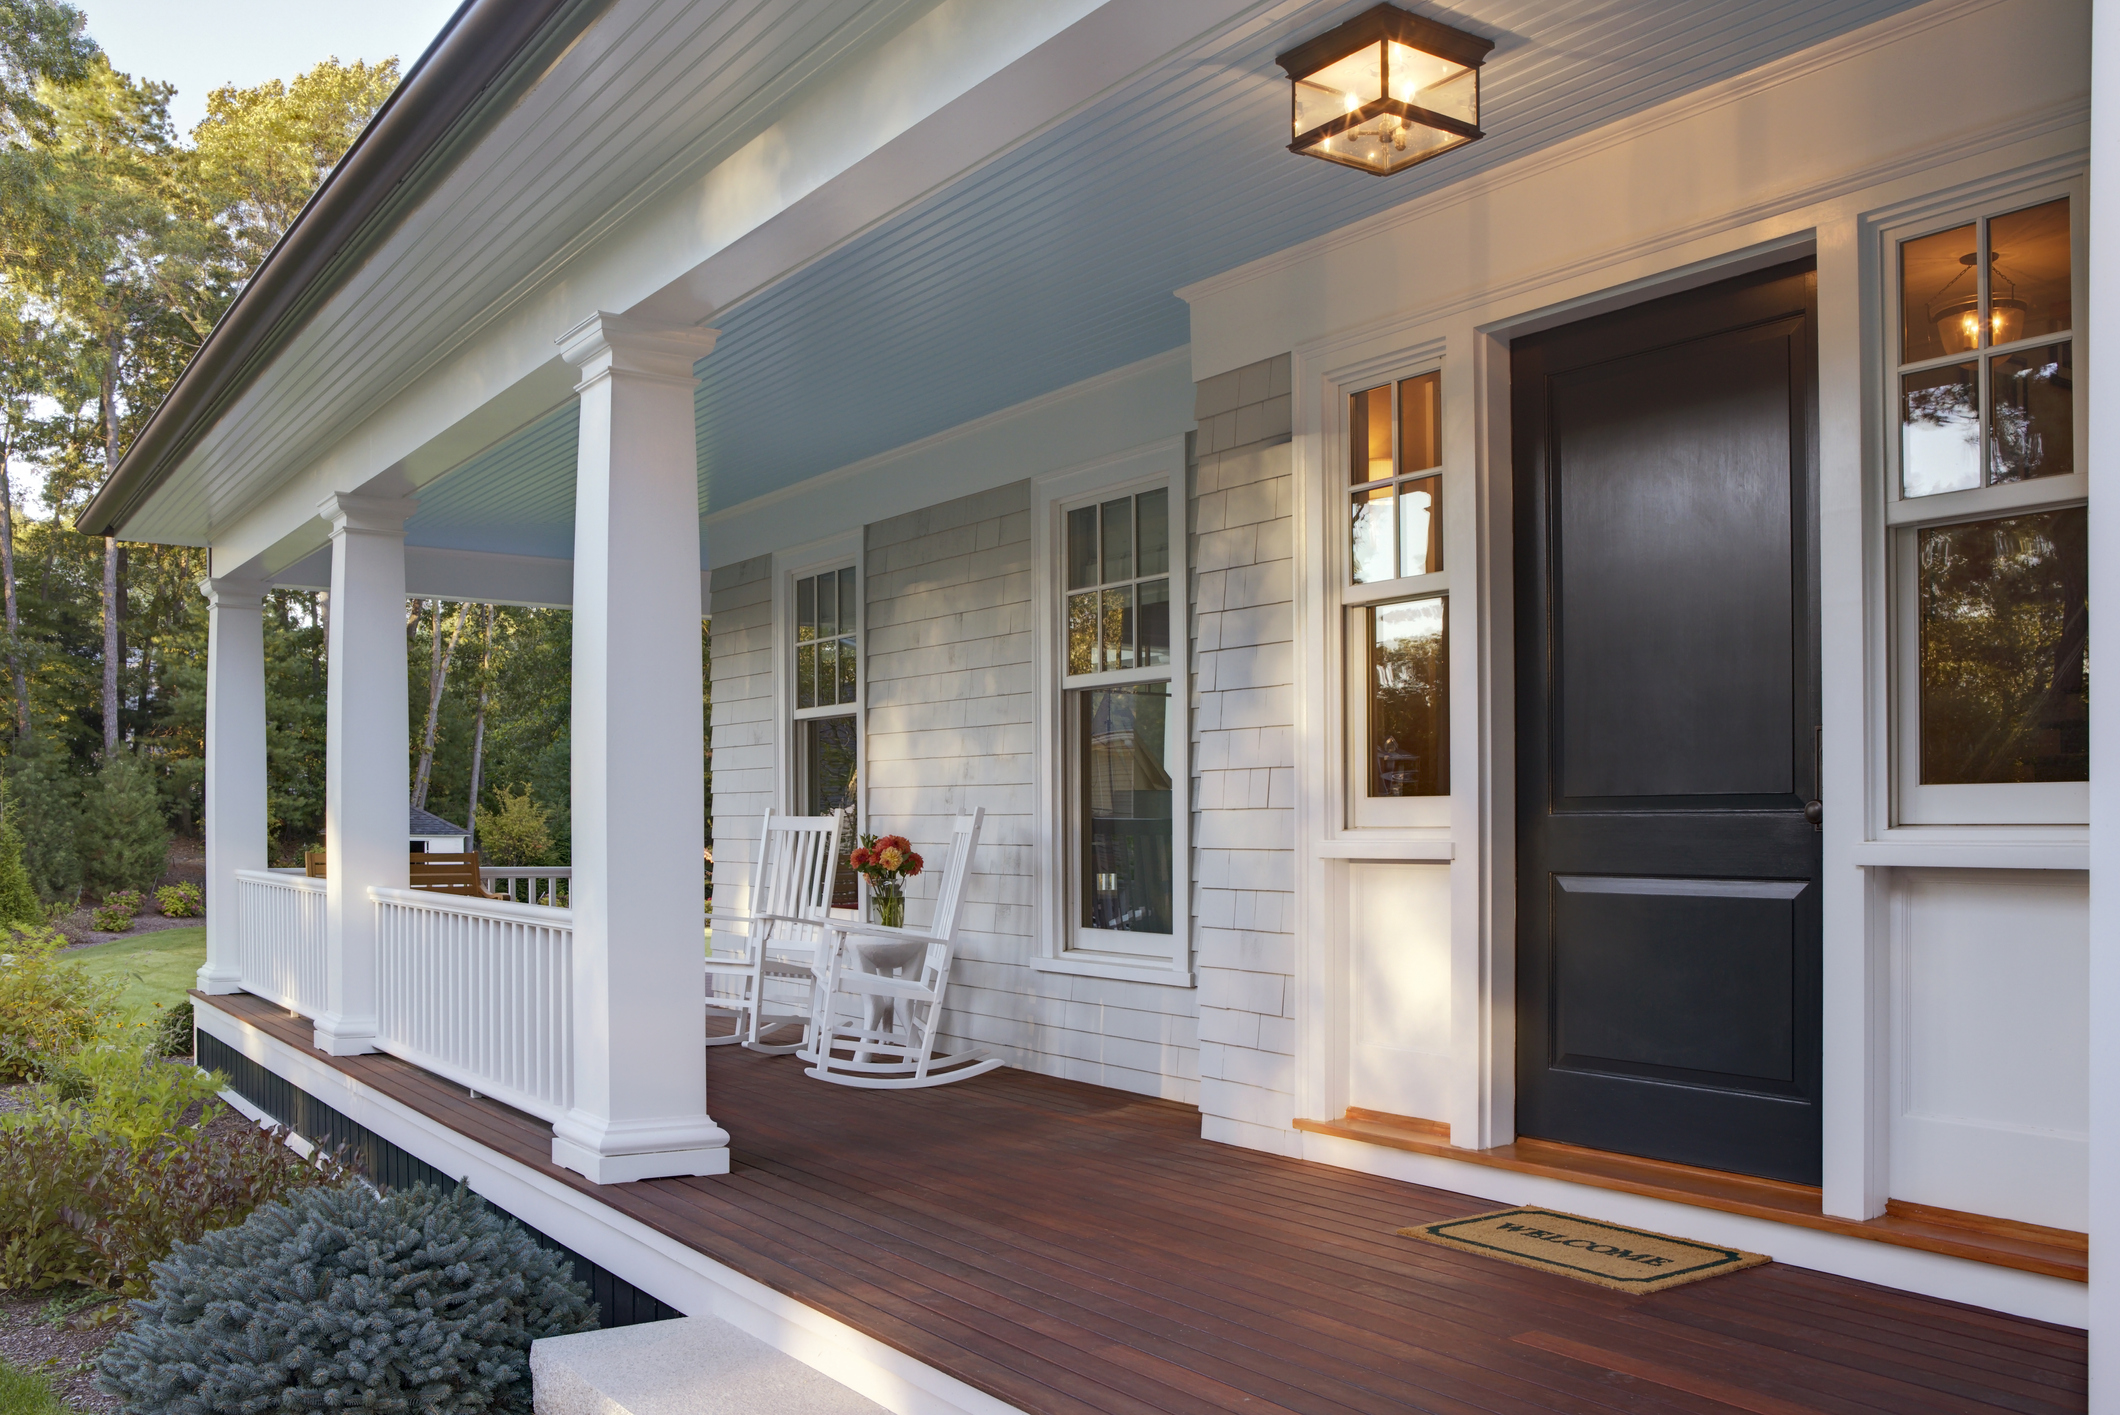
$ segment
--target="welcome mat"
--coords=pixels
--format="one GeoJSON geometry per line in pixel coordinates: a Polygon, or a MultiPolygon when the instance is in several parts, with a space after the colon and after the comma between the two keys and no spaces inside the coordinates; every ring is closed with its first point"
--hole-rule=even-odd
{"type": "Polygon", "coordinates": [[[1652,1292],[1771,1262],[1768,1256],[1620,1226],[1540,1208],[1513,1208],[1396,1231],[1400,1234],[1516,1264],[1559,1273],[1620,1291],[1652,1292]]]}

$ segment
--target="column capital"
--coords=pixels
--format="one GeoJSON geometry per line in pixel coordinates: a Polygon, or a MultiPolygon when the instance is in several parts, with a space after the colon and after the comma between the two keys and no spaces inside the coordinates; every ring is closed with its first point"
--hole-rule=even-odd
{"type": "Polygon", "coordinates": [[[197,581],[199,590],[213,608],[248,608],[260,605],[265,593],[272,588],[270,582],[262,578],[240,577],[209,577],[197,581]]]}
{"type": "Polygon", "coordinates": [[[579,390],[615,372],[658,381],[679,382],[689,390],[696,382],[692,365],[712,352],[720,331],[693,326],[652,321],[600,311],[556,338],[563,357],[583,373],[579,390]]]}
{"type": "Polygon", "coordinates": [[[328,523],[334,536],[346,531],[400,535],[405,523],[418,509],[418,501],[408,498],[384,497],[343,492],[328,495],[317,503],[319,516],[328,523]]]}

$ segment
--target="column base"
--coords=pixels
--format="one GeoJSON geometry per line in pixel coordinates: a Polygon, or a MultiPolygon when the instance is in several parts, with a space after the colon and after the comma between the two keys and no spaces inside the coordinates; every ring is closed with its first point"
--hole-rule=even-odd
{"type": "Polygon", "coordinates": [[[241,973],[234,968],[209,962],[198,970],[195,980],[196,990],[211,995],[227,995],[241,991],[241,973]]]}
{"type": "Polygon", "coordinates": [[[353,1018],[324,1014],[314,1019],[314,1045],[317,1050],[331,1056],[349,1056],[369,1054],[377,1051],[378,1021],[374,1018],[353,1018]]]}
{"type": "Polygon", "coordinates": [[[730,1152],[726,1146],[612,1155],[602,1154],[556,1135],[552,1143],[552,1162],[583,1175],[595,1184],[614,1184],[654,1178],[722,1175],[730,1172],[730,1152]]]}

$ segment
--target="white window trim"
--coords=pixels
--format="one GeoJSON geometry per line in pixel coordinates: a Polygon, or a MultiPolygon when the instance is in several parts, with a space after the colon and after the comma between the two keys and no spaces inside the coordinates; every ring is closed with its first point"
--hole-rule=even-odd
{"type": "MultiPolygon", "coordinates": [[[[858,815],[865,824],[870,818],[865,706],[868,693],[867,670],[865,533],[858,529],[773,554],[772,611],[774,642],[774,712],[775,810],[787,814],[801,814],[798,734],[794,730],[799,710],[794,707],[794,583],[801,578],[852,564],[857,582],[856,611],[857,695],[851,707],[855,722],[858,815]]],[[[800,712],[805,717],[832,715],[814,709],[800,712]]]]}
{"type": "Polygon", "coordinates": [[[2080,465],[2087,448],[2088,399],[2076,398],[2074,412],[2078,470],[2071,475],[1913,497],[1902,496],[1898,411],[1901,324],[1900,245],[1911,239],[2064,196],[2070,200],[2073,310],[2069,335],[2080,388],[2090,332],[2087,328],[2087,183],[2079,172],[1985,189],[1974,198],[1933,206],[1876,228],[1880,305],[1880,475],[1886,598],[1887,751],[1878,754],[1888,839],[1999,833],[2005,839],[2038,833],[2063,843],[2088,829],[2089,783],[1920,785],[1918,585],[1914,552],[1919,528],[2077,504],[2088,498],[2088,473],[2080,465]]]}
{"type": "MultiPolygon", "coordinates": [[[[1078,467],[1035,478],[1032,507],[1034,640],[1035,644],[1034,751],[1037,800],[1034,883],[1036,937],[1030,963],[1038,971],[1192,987],[1192,683],[1190,657],[1192,593],[1185,438],[1161,440],[1078,467]],[[1077,948],[1069,886],[1073,865],[1070,853],[1067,766],[1062,695],[1068,680],[1062,671],[1065,593],[1060,584],[1065,510],[1082,503],[1164,485],[1170,494],[1172,611],[1170,666],[1095,675],[1096,683],[1169,680],[1173,711],[1168,768],[1173,779],[1173,930],[1162,949],[1127,954],[1077,948]]],[[[1166,936],[1096,932],[1099,939],[1150,940],[1166,936]]]]}

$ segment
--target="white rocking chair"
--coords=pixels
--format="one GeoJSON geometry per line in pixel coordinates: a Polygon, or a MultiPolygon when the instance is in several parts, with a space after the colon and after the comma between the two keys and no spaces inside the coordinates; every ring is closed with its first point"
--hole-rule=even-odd
{"type": "Polygon", "coordinates": [[[796,1054],[810,1064],[806,1075],[838,1084],[872,1089],[901,1089],[943,1085],[983,1074],[1003,1064],[979,1047],[941,1057],[934,1054],[951,969],[953,938],[969,871],[983,823],[983,809],[954,820],[951,846],[932,922],[926,929],[892,928],[836,918],[825,924],[828,938],[806,1046],[796,1054]]]}
{"type": "Polygon", "coordinates": [[[769,1044],[760,1039],[766,1030],[787,1023],[809,1023],[812,1009],[807,998],[817,982],[817,954],[826,941],[822,925],[828,914],[844,819],[841,813],[817,817],[778,816],[767,810],[753,876],[750,915],[716,913],[712,918],[716,936],[724,924],[742,926],[746,932],[741,949],[710,952],[705,962],[708,1008],[736,1013],[736,1026],[730,1035],[707,1038],[707,1046],[738,1044],[772,1055],[797,1051],[801,1043],[769,1044]],[[768,982],[800,987],[806,997],[801,1011],[774,1011],[766,993],[768,982]],[[714,992],[715,983],[735,984],[731,992],[714,992]]]}

